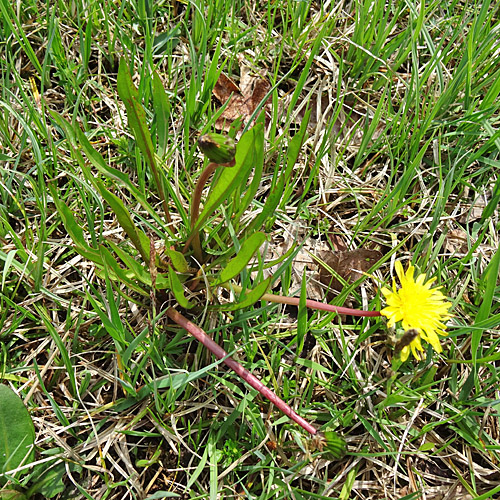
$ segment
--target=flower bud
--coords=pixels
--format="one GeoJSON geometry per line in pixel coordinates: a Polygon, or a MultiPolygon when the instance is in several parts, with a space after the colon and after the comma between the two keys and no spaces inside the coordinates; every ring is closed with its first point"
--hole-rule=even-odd
{"type": "Polygon", "coordinates": [[[215,133],[211,133],[201,136],[198,140],[198,146],[207,158],[212,162],[218,164],[226,164],[231,163],[234,165],[236,150],[236,145],[233,139],[227,136],[215,133]]]}

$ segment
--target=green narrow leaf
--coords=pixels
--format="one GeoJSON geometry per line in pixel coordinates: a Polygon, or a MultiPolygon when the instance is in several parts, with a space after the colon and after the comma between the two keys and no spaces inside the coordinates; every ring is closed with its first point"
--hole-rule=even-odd
{"type": "MultiPolygon", "coordinates": [[[[136,276],[133,270],[121,268],[115,258],[107,248],[101,245],[100,251],[103,262],[103,266],[111,280],[124,283],[129,288],[144,296],[150,295],[146,291],[141,289],[134,280],[136,276]]],[[[151,282],[149,279],[149,283],[144,284],[151,286],[151,282]]]]}
{"type": "Polygon", "coordinates": [[[6,479],[2,477],[2,473],[15,469],[22,464],[30,464],[34,459],[34,447],[35,433],[34,426],[28,411],[19,397],[6,385],[0,384],[0,485],[5,483],[6,479]]]}
{"type": "Polygon", "coordinates": [[[164,226],[164,223],[145,198],[143,194],[130,180],[128,175],[110,166],[98,151],[94,149],[91,143],[77,125],[73,126],[57,113],[53,111],[50,111],[52,117],[57,124],[63,129],[67,140],[87,180],[97,189],[96,182],[96,177],[84,160],[80,152],[82,151],[93,166],[101,173],[109,179],[114,181],[123,186],[127,189],[148,213],[152,217],[170,233],[171,232],[168,226],[164,226]]]}
{"type": "Polygon", "coordinates": [[[0,1],[0,10],[2,13],[3,20],[2,24],[5,23],[5,33],[7,33],[7,27],[17,40],[21,49],[28,58],[42,80],[44,76],[42,67],[38,58],[25,33],[25,30],[20,21],[13,8],[13,3],[6,1],[0,1]]]}
{"type": "Polygon", "coordinates": [[[293,136],[288,145],[287,152],[287,165],[285,175],[287,179],[291,176],[301,149],[303,144],[312,109],[313,108],[308,108],[302,120],[300,128],[298,132],[293,136]]]}
{"type": "Polygon", "coordinates": [[[127,116],[129,125],[132,130],[138,146],[146,160],[154,176],[155,184],[162,202],[164,212],[167,222],[170,219],[168,206],[163,183],[162,178],[156,164],[155,155],[150,132],[147,125],[145,112],[141,105],[138,91],[132,81],[129,69],[123,56],[120,61],[117,80],[117,89],[120,97],[124,102],[127,112],[127,116]]]}
{"type": "Polygon", "coordinates": [[[194,230],[199,230],[204,222],[212,212],[226,200],[235,189],[247,181],[249,173],[253,166],[254,154],[253,148],[256,134],[260,132],[260,128],[263,124],[258,124],[242,136],[237,146],[236,158],[236,163],[234,167],[228,167],[224,168],[215,186],[210,193],[203,209],[199,217],[194,230]]]}
{"type": "Polygon", "coordinates": [[[216,433],[210,432],[207,444],[208,453],[210,466],[209,468],[210,480],[209,478],[210,487],[209,485],[210,491],[209,500],[217,500],[218,496],[217,494],[218,486],[218,462],[221,458],[222,452],[217,449],[217,438],[216,433]]]}
{"type": "Polygon", "coordinates": [[[360,467],[356,466],[348,472],[347,476],[341,491],[339,495],[339,500],[348,500],[351,498],[351,494],[354,484],[359,468],[360,467]]]}
{"type": "Polygon", "coordinates": [[[474,499],[475,500],[489,500],[495,497],[492,496],[500,492],[500,486],[498,486],[479,496],[475,496],[474,499]]]}
{"type": "Polygon", "coordinates": [[[252,235],[244,241],[237,255],[227,263],[227,265],[223,268],[215,285],[227,282],[238,275],[247,265],[250,260],[266,239],[266,235],[260,231],[252,235]]]}
{"type": "Polygon", "coordinates": [[[208,459],[208,448],[204,446],[204,452],[200,460],[198,465],[194,471],[190,476],[186,486],[186,490],[190,490],[191,486],[195,483],[199,476],[204,470],[208,459]]]}
{"type": "Polygon", "coordinates": [[[297,349],[296,356],[299,357],[302,352],[304,344],[306,332],[307,332],[307,309],[306,305],[307,295],[306,279],[305,268],[304,270],[302,280],[298,311],[297,322],[297,349]]]}
{"type": "Polygon", "coordinates": [[[268,218],[273,216],[283,197],[284,190],[285,186],[285,176],[279,176],[278,182],[271,192],[267,198],[264,206],[262,210],[258,216],[252,221],[247,231],[252,231],[256,229],[259,229],[262,225],[268,218]]]}
{"type": "MultiPolygon", "coordinates": [[[[137,280],[148,287],[152,286],[151,276],[148,269],[147,269],[130,255],[117,245],[111,241],[108,241],[108,243],[137,280]]],[[[157,273],[155,287],[157,289],[165,289],[170,287],[170,283],[167,274],[157,273]]],[[[134,284],[134,290],[143,295],[149,296],[149,292],[134,284]]]]}
{"type": "MultiPolygon", "coordinates": [[[[484,209],[481,216],[481,223],[482,223],[491,217],[497,208],[500,203],[500,177],[498,177],[492,190],[491,198],[490,200],[484,209]]],[[[498,80],[500,83],[500,78],[498,80]]]]}
{"type": "Polygon", "coordinates": [[[151,277],[149,272],[145,268],[142,264],[137,261],[130,255],[115,243],[109,240],[107,243],[111,246],[113,250],[132,273],[137,280],[148,286],[151,286],[151,277]]]}
{"type": "MultiPolygon", "coordinates": [[[[264,125],[256,131],[254,143],[253,160],[254,171],[252,180],[248,189],[240,203],[235,204],[239,208],[235,212],[234,218],[239,221],[242,215],[253,200],[261,182],[264,160],[264,125]]],[[[264,123],[265,115],[263,112],[259,117],[257,124],[258,123],[264,123]]]]}
{"type": "Polygon", "coordinates": [[[139,252],[144,262],[149,263],[149,246],[145,243],[150,241],[145,234],[137,228],[123,202],[115,195],[106,189],[101,181],[97,181],[96,185],[101,195],[110,206],[117,218],[121,226],[127,234],[135,247],[139,252]]]}
{"type": "Polygon", "coordinates": [[[373,140],[373,136],[377,126],[382,122],[382,115],[386,107],[387,89],[386,87],[383,91],[373,116],[371,120],[367,129],[363,131],[362,139],[359,148],[355,161],[354,168],[357,168],[361,162],[365,158],[365,154],[369,144],[373,140]]]}
{"type": "Polygon", "coordinates": [[[120,97],[124,103],[126,108],[129,125],[136,139],[138,146],[151,168],[156,172],[156,164],[154,156],[154,151],[150,133],[147,125],[145,112],[139,101],[139,95],[137,90],[133,83],[129,70],[124,58],[121,58],[119,66],[117,80],[117,89],[120,97]]]}
{"type": "Polygon", "coordinates": [[[309,75],[309,71],[323,42],[322,40],[328,28],[328,23],[325,22],[320,32],[316,35],[313,47],[311,49],[307,60],[302,71],[299,79],[295,86],[295,89],[292,95],[288,109],[286,119],[287,123],[302,93],[305,83],[305,82],[309,75]]]}
{"type": "MultiPolygon", "coordinates": [[[[97,301],[90,292],[87,292],[87,297],[94,310],[98,315],[106,331],[114,341],[116,350],[120,354],[125,351],[128,344],[126,340],[127,336],[124,325],[121,321],[115,322],[112,321],[104,309],[105,305],[97,301]]],[[[106,274],[106,286],[112,290],[112,287],[106,274]]],[[[105,301],[102,297],[101,301],[105,301]]]]}
{"type": "Polygon", "coordinates": [[[252,290],[247,290],[243,298],[240,297],[241,301],[239,303],[221,306],[219,309],[226,311],[233,311],[245,308],[252,305],[260,299],[267,291],[272,281],[272,275],[258,285],[252,290]]]}
{"type": "Polygon", "coordinates": [[[40,305],[39,303],[35,303],[34,306],[43,322],[43,323],[56,345],[68,375],[71,394],[75,397],[77,396],[78,392],[74,367],[67,349],[62,339],[61,333],[57,331],[53,324],[53,322],[44,306],[40,305]]]}
{"type": "Polygon", "coordinates": [[[17,252],[17,249],[13,249],[8,252],[4,263],[4,266],[2,274],[2,279],[1,288],[2,292],[4,291],[5,283],[6,279],[9,274],[12,263],[17,252]]]}
{"type": "Polygon", "coordinates": [[[184,289],[182,284],[174,269],[169,266],[168,270],[170,281],[171,289],[176,299],[180,306],[186,309],[190,309],[193,305],[186,298],[184,294],[184,289]]]}
{"type": "Polygon", "coordinates": [[[164,88],[160,78],[156,71],[153,74],[153,104],[155,115],[157,143],[157,153],[160,158],[162,158],[167,150],[169,133],[168,135],[168,127],[171,109],[170,102],[164,88]]]}
{"type": "Polygon", "coordinates": [[[67,205],[61,200],[54,185],[49,183],[49,188],[54,204],[55,204],[64,226],[75,245],[78,252],[79,253],[86,258],[102,266],[102,260],[98,251],[87,244],[84,237],[83,230],[78,224],[71,211],[67,205]]]}
{"type": "MultiPolygon", "coordinates": [[[[301,123],[298,133],[294,135],[290,141],[287,150],[285,174],[280,176],[280,181],[283,177],[282,184],[286,183],[286,187],[282,193],[280,209],[283,209],[286,202],[292,195],[293,191],[296,187],[298,181],[298,177],[303,174],[297,172],[295,179],[292,179],[292,175],[305,138],[312,108],[308,108],[301,123]]],[[[307,193],[306,188],[303,193],[307,193]]]]}

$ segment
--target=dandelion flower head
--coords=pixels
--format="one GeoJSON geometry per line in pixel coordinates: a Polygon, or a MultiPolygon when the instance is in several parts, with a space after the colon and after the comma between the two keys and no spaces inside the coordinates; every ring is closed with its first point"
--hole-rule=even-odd
{"type": "Polygon", "coordinates": [[[401,285],[398,289],[394,278],[392,289],[385,287],[380,289],[388,304],[380,313],[387,318],[389,329],[401,322],[404,330],[415,329],[419,333],[412,342],[401,350],[401,360],[405,361],[411,351],[417,360],[421,360],[418,352],[424,350],[421,344],[421,340],[428,342],[437,353],[442,351],[438,335],[446,336],[446,325],[443,323],[451,317],[449,310],[451,305],[439,288],[430,288],[435,278],[425,282],[425,275],[421,274],[414,278],[415,268],[411,264],[405,273],[402,264],[396,260],[395,269],[401,285]]]}

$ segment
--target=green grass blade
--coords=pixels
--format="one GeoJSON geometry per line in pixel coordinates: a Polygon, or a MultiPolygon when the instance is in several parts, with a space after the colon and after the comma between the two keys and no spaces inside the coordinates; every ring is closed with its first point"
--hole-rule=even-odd
{"type": "Polygon", "coordinates": [[[297,328],[296,345],[297,343],[296,356],[300,358],[304,345],[305,338],[307,333],[307,319],[308,311],[306,306],[307,294],[307,286],[306,288],[307,281],[306,274],[304,269],[301,286],[301,292],[299,302],[297,321],[297,328]]]}
{"type": "Polygon", "coordinates": [[[53,324],[53,322],[48,313],[43,305],[35,303],[34,306],[38,313],[38,314],[58,349],[69,378],[70,384],[70,389],[73,396],[77,398],[78,392],[75,371],[72,361],[67,348],[62,339],[61,333],[56,330],[53,324]]]}
{"type": "Polygon", "coordinates": [[[22,25],[12,7],[13,4],[7,0],[0,0],[0,10],[2,14],[5,25],[7,27],[17,40],[19,44],[23,49],[31,63],[38,73],[40,77],[43,77],[43,72],[39,60],[34,51],[26,35],[22,25]]]}
{"type": "Polygon", "coordinates": [[[100,265],[104,264],[98,251],[87,244],[85,239],[83,230],[76,220],[72,212],[66,204],[60,199],[57,191],[53,184],[49,184],[49,189],[65,228],[75,245],[78,252],[86,258],[100,265]]]}
{"type": "Polygon", "coordinates": [[[140,98],[137,90],[132,81],[129,69],[123,57],[120,61],[117,80],[117,87],[118,93],[125,105],[127,112],[127,117],[129,121],[129,125],[137,141],[137,144],[153,171],[156,171],[156,163],[154,155],[154,150],[149,130],[147,125],[145,112],[140,103],[140,98]]]}
{"type": "MultiPolygon", "coordinates": [[[[500,247],[495,253],[484,272],[481,281],[484,286],[484,292],[481,293],[481,303],[476,318],[476,322],[480,322],[485,320],[489,317],[495,298],[500,268],[500,247]]],[[[484,329],[474,328],[471,337],[471,349],[472,359],[475,365],[478,356],[478,352],[481,352],[479,348],[484,329]]]]}

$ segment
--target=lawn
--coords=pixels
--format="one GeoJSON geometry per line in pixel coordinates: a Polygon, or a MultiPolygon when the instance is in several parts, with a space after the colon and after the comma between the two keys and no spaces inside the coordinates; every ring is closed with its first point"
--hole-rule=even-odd
{"type": "Polygon", "coordinates": [[[484,500],[500,498],[500,19],[498,2],[349,2],[204,0],[147,2],[0,0],[0,389],[0,499],[291,499],[484,500]],[[418,326],[430,324],[422,297],[427,284],[443,308],[430,336],[418,326]],[[225,364],[243,367],[261,381],[249,384],[225,364]],[[387,307],[401,297],[403,317],[390,316],[387,307]],[[214,356],[206,336],[224,349],[214,356]],[[280,398],[258,391],[261,382],[280,398]]]}

